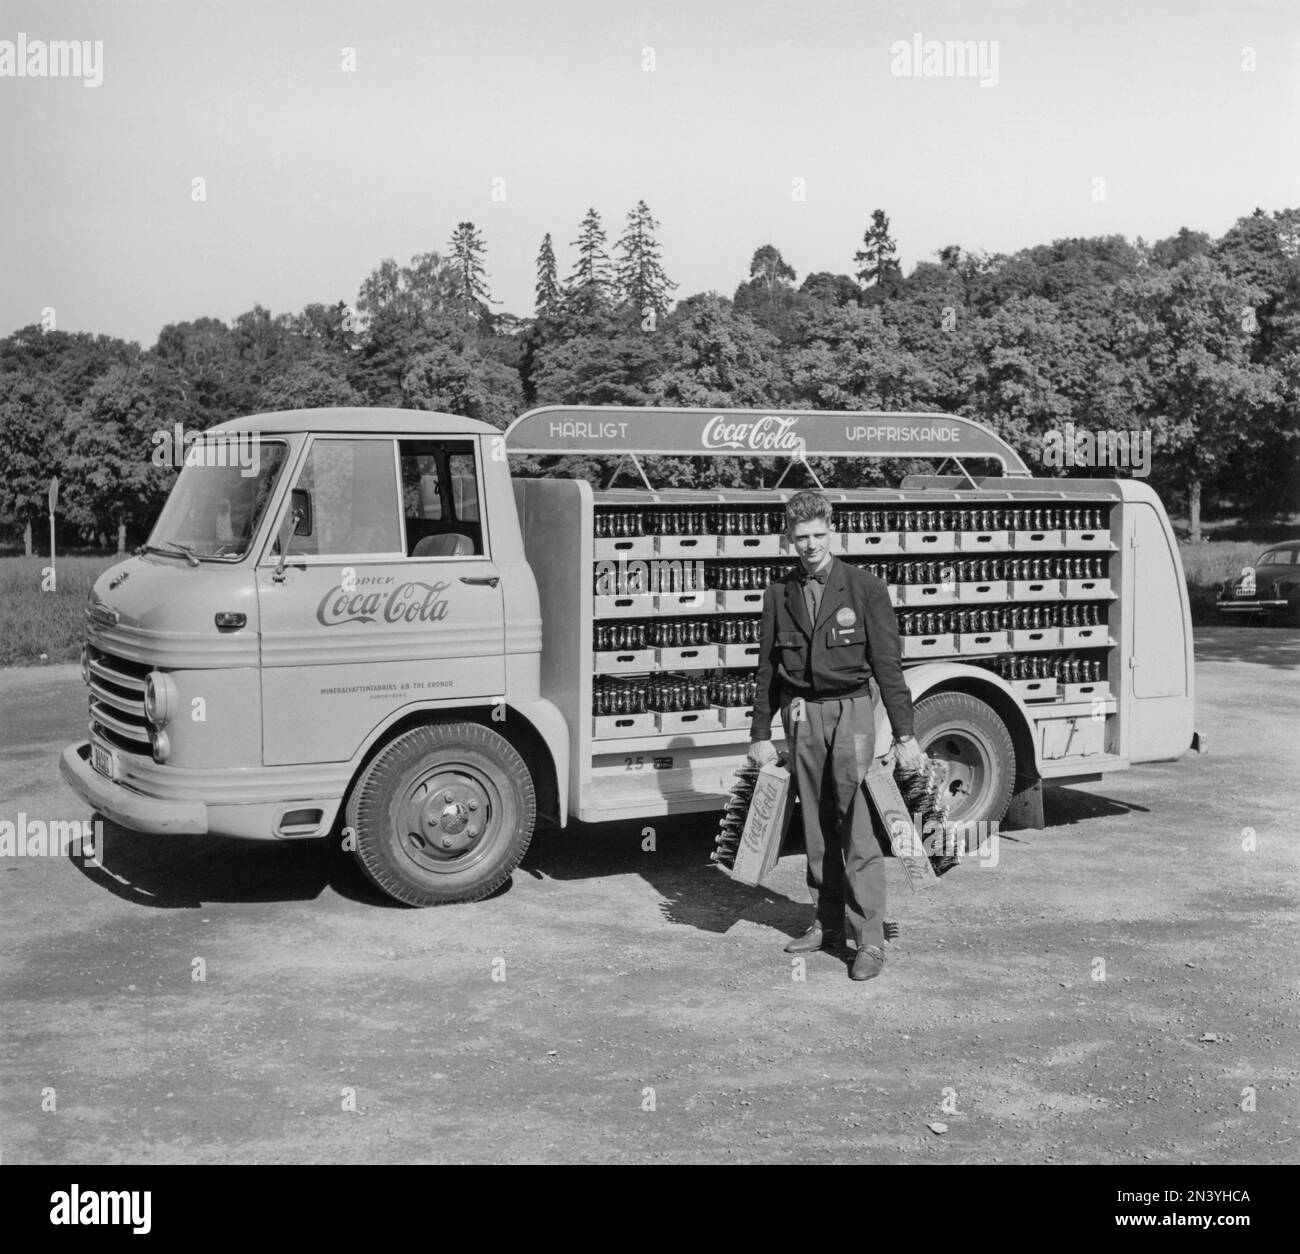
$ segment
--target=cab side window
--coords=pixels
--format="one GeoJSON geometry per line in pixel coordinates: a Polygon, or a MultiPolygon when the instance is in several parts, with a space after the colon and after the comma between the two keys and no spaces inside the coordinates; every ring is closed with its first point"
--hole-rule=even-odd
{"type": "Polygon", "coordinates": [[[401,523],[392,441],[375,439],[361,440],[318,438],[313,442],[295,487],[308,491],[311,503],[311,532],[293,535],[289,555],[339,555],[396,554],[402,552],[401,523]]]}
{"type": "Polygon", "coordinates": [[[413,558],[446,558],[482,556],[484,551],[475,447],[471,440],[401,440],[399,446],[407,555],[413,558]]]}

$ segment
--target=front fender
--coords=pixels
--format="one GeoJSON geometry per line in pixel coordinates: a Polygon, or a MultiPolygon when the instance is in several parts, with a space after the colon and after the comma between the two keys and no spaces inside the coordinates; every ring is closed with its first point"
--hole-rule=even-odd
{"type": "Polygon", "coordinates": [[[556,775],[555,783],[557,795],[560,826],[566,826],[568,818],[570,754],[570,730],[564,716],[554,704],[542,697],[535,700],[512,702],[511,708],[529,721],[550,750],[556,775]]]}

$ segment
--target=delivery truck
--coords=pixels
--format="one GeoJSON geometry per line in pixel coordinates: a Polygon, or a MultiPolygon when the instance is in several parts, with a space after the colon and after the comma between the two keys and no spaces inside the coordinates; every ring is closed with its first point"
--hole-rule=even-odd
{"type": "MultiPolygon", "coordinates": [[[[795,561],[783,534],[783,505],[798,485],[821,487],[834,504],[837,553],[883,579],[896,608],[920,744],[945,765],[950,819],[1041,827],[1043,786],[1095,780],[1136,763],[1178,759],[1193,743],[1193,654],[1188,600],[1176,540],[1157,494],[1138,480],[1035,478],[1013,448],[977,422],[941,414],[545,406],[518,417],[505,432],[461,416],[387,409],[339,408],[252,415],[216,426],[195,443],[146,544],[98,578],[88,598],[82,672],[89,689],[88,737],[62,753],[61,772],[87,805],[122,827],[160,835],[341,840],[381,891],[414,906],[481,899],[509,878],[543,817],[558,827],[719,811],[747,749],[763,587],[795,561]],[[698,490],[656,486],[650,478],[657,457],[743,459],[767,487],[698,490]],[[892,487],[838,487],[813,471],[868,458],[923,467],[892,487]],[[511,477],[511,456],[529,455],[536,470],[578,456],[609,471],[602,485],[557,473],[511,477]]],[[[891,739],[878,709],[878,746],[891,739]]]]}

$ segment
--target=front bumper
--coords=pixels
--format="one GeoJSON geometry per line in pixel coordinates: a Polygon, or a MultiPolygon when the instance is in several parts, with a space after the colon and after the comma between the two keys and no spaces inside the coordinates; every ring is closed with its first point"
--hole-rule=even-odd
{"type": "Polygon", "coordinates": [[[1282,612],[1286,610],[1288,602],[1284,599],[1258,599],[1234,598],[1221,598],[1216,601],[1216,608],[1222,613],[1261,613],[1282,612]]]}
{"type": "Polygon", "coordinates": [[[101,775],[89,764],[90,747],[88,741],[65,748],[60,760],[60,773],[80,798],[110,820],[125,828],[149,834],[205,835],[209,832],[208,809],[205,803],[197,801],[162,800],[147,797],[101,775]]]}

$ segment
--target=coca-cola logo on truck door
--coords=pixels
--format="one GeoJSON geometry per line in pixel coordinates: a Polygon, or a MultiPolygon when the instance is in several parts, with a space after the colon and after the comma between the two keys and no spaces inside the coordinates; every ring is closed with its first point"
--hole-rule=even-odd
{"type": "Polygon", "coordinates": [[[361,580],[346,587],[339,583],[327,591],[318,605],[315,617],[325,627],[354,623],[417,623],[441,621],[447,616],[448,603],[443,595],[448,586],[446,580],[431,584],[418,581],[408,581],[389,588],[357,587],[361,580]]]}

